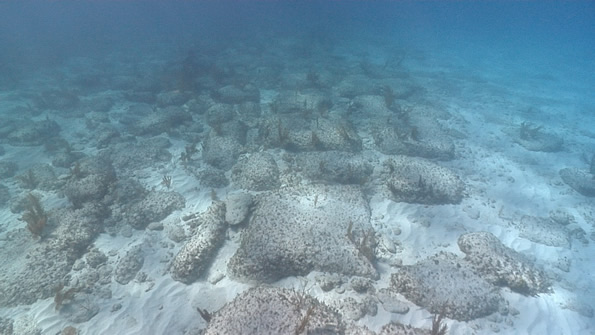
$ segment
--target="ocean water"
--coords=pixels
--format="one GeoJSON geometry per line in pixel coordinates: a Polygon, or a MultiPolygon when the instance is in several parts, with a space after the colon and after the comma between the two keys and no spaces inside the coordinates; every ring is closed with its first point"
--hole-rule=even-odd
{"type": "Polygon", "coordinates": [[[339,333],[391,333],[398,324],[431,330],[434,315],[442,315],[451,334],[595,334],[595,283],[593,260],[595,256],[595,1],[0,1],[0,334],[254,334],[339,333]],[[262,302],[251,308],[250,298],[262,302]]]}

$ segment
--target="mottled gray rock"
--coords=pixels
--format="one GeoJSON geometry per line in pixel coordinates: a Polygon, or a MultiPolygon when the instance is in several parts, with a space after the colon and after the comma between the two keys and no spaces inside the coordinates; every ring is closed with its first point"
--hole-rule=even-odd
{"type": "Polygon", "coordinates": [[[367,313],[367,306],[359,301],[352,297],[346,297],[337,302],[336,307],[340,313],[346,320],[357,321],[364,317],[367,313]]]}
{"type": "Polygon", "coordinates": [[[375,142],[380,152],[391,155],[402,155],[422,157],[426,158],[444,160],[449,160],[454,158],[455,149],[454,144],[451,139],[435,137],[427,138],[420,138],[418,127],[405,127],[401,129],[391,126],[383,126],[373,134],[375,142]]]}
{"type": "Polygon", "coordinates": [[[151,138],[141,139],[135,141],[125,142],[116,144],[101,152],[100,156],[105,158],[111,161],[113,165],[118,171],[123,170],[133,171],[152,166],[159,162],[169,162],[172,157],[171,153],[166,149],[171,146],[171,142],[166,137],[155,137],[151,138]]]}
{"type": "Polygon", "coordinates": [[[310,185],[293,188],[288,188],[264,194],[257,198],[256,205],[248,225],[242,234],[240,247],[227,265],[230,273],[236,277],[267,282],[294,275],[305,275],[314,270],[373,278],[378,275],[372,264],[348,236],[348,229],[351,224],[355,243],[361,241],[362,231],[370,232],[370,212],[367,202],[359,188],[354,186],[318,185],[310,185]]]}
{"type": "Polygon", "coordinates": [[[36,106],[41,109],[49,109],[58,111],[63,112],[72,110],[79,106],[80,100],[78,96],[74,92],[70,90],[60,89],[51,89],[49,90],[45,90],[35,97],[34,96],[33,100],[36,106]]]}
{"type": "Polygon", "coordinates": [[[213,133],[211,133],[205,142],[202,155],[205,162],[217,168],[224,170],[228,170],[235,164],[238,157],[243,150],[242,145],[235,139],[228,137],[218,136],[213,133]]]}
{"type": "Polygon", "coordinates": [[[60,309],[61,315],[65,316],[65,319],[72,323],[82,323],[88,321],[96,315],[100,310],[99,304],[89,298],[89,301],[85,303],[85,307],[81,309],[80,305],[70,304],[64,306],[60,309]]]}
{"type": "Polygon", "coordinates": [[[234,85],[229,85],[219,88],[214,94],[214,99],[215,99],[224,103],[233,104],[237,104],[248,101],[253,102],[260,102],[260,93],[258,89],[255,85],[251,84],[246,84],[241,87],[234,85]]]}
{"type": "Polygon", "coordinates": [[[458,176],[450,170],[425,159],[402,156],[396,156],[387,160],[383,164],[383,172],[389,197],[398,202],[402,202],[428,204],[459,204],[463,197],[464,184],[458,176]]]}
{"type": "MultiPolygon", "coordinates": [[[[283,114],[279,116],[264,119],[259,126],[260,140],[268,147],[280,147],[293,152],[338,150],[339,151],[357,152],[361,151],[362,145],[362,140],[351,124],[343,119],[335,118],[326,118],[320,117],[314,118],[309,115],[302,115],[298,114],[283,114]]],[[[317,111],[309,111],[317,113],[317,111]]]]}
{"type": "Polygon", "coordinates": [[[476,232],[465,234],[459,237],[458,242],[459,247],[466,255],[464,259],[470,264],[473,271],[495,285],[499,285],[506,286],[517,292],[527,295],[534,295],[544,292],[548,292],[551,284],[544,272],[539,269],[523,255],[505,246],[493,235],[487,232],[476,232]]]}
{"type": "Polygon", "coordinates": [[[111,124],[107,125],[103,125],[98,126],[96,130],[92,132],[93,137],[96,143],[97,148],[101,149],[106,148],[115,143],[121,140],[121,133],[111,124]]]}
{"type": "Polygon", "coordinates": [[[131,178],[124,177],[122,178],[118,178],[114,185],[114,195],[118,203],[122,204],[126,204],[139,201],[143,199],[147,195],[148,191],[144,187],[138,180],[131,178]]]}
{"type": "Polygon", "coordinates": [[[391,276],[391,288],[419,306],[426,308],[432,313],[438,314],[442,312],[449,318],[463,321],[467,321],[486,316],[497,311],[502,301],[501,297],[493,285],[483,278],[473,272],[470,266],[453,254],[449,253],[441,253],[412,265],[404,266],[399,271],[391,276]]]}
{"type": "MultiPolygon", "coordinates": [[[[7,255],[15,250],[22,252],[10,255],[11,262],[2,264],[3,270],[0,274],[0,306],[15,306],[21,304],[30,304],[39,299],[54,297],[56,286],[64,281],[65,276],[69,273],[75,261],[83,255],[102,229],[101,223],[107,214],[104,208],[95,204],[85,204],[81,209],[61,209],[49,212],[49,224],[55,227],[51,235],[37,242],[35,246],[28,250],[20,248],[1,251],[7,255]]],[[[28,245],[33,242],[28,234],[26,240],[20,241],[24,245],[28,245]]]]}
{"type": "Polygon", "coordinates": [[[185,240],[186,238],[186,234],[183,228],[177,225],[174,225],[167,229],[167,235],[169,239],[177,243],[179,243],[185,240]]]}
{"type": "Polygon", "coordinates": [[[84,203],[90,201],[101,201],[108,191],[108,187],[112,181],[105,175],[92,174],[79,179],[71,178],[68,182],[64,191],[65,194],[75,207],[79,207],[84,203]]]}
{"type": "Polygon", "coordinates": [[[333,150],[353,152],[359,152],[362,148],[362,141],[355,129],[347,122],[341,119],[336,119],[318,118],[315,122],[315,126],[312,127],[314,147],[319,150],[333,150]]]}
{"type": "Polygon", "coordinates": [[[373,289],[373,285],[372,281],[368,278],[356,277],[352,277],[350,283],[350,287],[356,292],[360,293],[364,293],[369,291],[373,289]]]}
{"type": "Polygon", "coordinates": [[[391,289],[380,289],[377,294],[377,297],[381,304],[384,309],[390,313],[405,314],[409,311],[409,307],[407,303],[401,300],[396,293],[390,290],[391,289]]]}
{"type": "Polygon", "coordinates": [[[232,181],[237,187],[253,191],[261,191],[274,189],[279,186],[279,170],[274,158],[271,154],[264,152],[257,152],[240,157],[237,163],[232,169],[231,177],[232,181]]]}
{"type": "Polygon", "coordinates": [[[570,300],[562,303],[561,306],[564,309],[566,309],[574,311],[583,316],[589,318],[593,318],[595,314],[592,306],[588,303],[580,300],[580,298],[569,298],[570,300]]]}
{"type": "Polygon", "coordinates": [[[241,192],[237,193],[229,194],[225,200],[226,211],[225,216],[225,221],[230,225],[237,225],[242,223],[247,220],[252,208],[254,202],[252,194],[241,192]]]}
{"type": "Polygon", "coordinates": [[[230,121],[234,118],[235,114],[233,106],[234,105],[219,103],[211,106],[207,109],[205,116],[205,120],[208,125],[214,128],[219,127],[222,123],[230,121]]]}
{"type": "Polygon", "coordinates": [[[159,93],[156,98],[157,100],[157,104],[162,107],[167,106],[180,106],[184,104],[188,100],[189,96],[184,92],[180,90],[176,90],[172,91],[163,92],[159,93]]]}
{"type": "Polygon", "coordinates": [[[107,263],[107,256],[97,248],[93,248],[87,253],[85,257],[88,265],[92,268],[96,268],[103,264],[107,263]]]}
{"type": "Polygon", "coordinates": [[[20,186],[23,188],[31,190],[36,189],[49,191],[57,189],[63,185],[63,181],[59,180],[56,175],[54,168],[48,164],[37,164],[32,167],[21,174],[15,176],[20,186]]]}
{"type": "Polygon", "coordinates": [[[429,329],[425,329],[415,328],[410,326],[397,323],[391,323],[382,327],[377,335],[433,335],[429,329]]]}
{"type": "Polygon", "coordinates": [[[511,137],[514,142],[531,151],[554,152],[561,151],[563,144],[563,139],[553,134],[547,132],[542,129],[542,126],[535,126],[525,122],[520,124],[520,128],[511,128],[504,130],[511,137]]]}
{"type": "Polygon", "coordinates": [[[343,281],[340,275],[336,274],[331,274],[325,273],[325,274],[317,276],[315,278],[317,283],[324,292],[327,292],[336,288],[340,286],[343,282],[343,281]]]}
{"type": "Polygon", "coordinates": [[[369,95],[373,93],[377,90],[376,85],[370,78],[363,74],[358,73],[356,74],[346,75],[333,87],[337,94],[342,97],[353,98],[357,104],[362,104],[363,98],[370,97],[377,98],[380,106],[385,106],[385,104],[382,97],[369,95]]]}
{"type": "Polygon", "coordinates": [[[225,175],[225,171],[208,165],[202,169],[192,169],[193,173],[200,181],[203,186],[215,188],[220,188],[229,185],[229,181],[225,175]]]}
{"type": "Polygon", "coordinates": [[[144,256],[141,247],[137,245],[126,252],[124,256],[120,258],[117,264],[115,269],[114,276],[115,281],[123,285],[127,284],[135,277],[138,272],[142,268],[144,261],[144,256]]]}
{"type": "Polygon", "coordinates": [[[10,192],[8,187],[3,184],[0,184],[0,208],[6,207],[8,204],[11,198],[10,192]]]}
{"type": "Polygon", "coordinates": [[[174,106],[169,106],[162,109],[154,111],[151,113],[140,118],[133,123],[129,125],[128,130],[135,135],[157,135],[164,133],[171,132],[173,128],[177,127],[185,123],[193,121],[191,114],[180,107],[174,106]]]}
{"type": "Polygon", "coordinates": [[[304,175],[313,180],[345,184],[363,184],[369,179],[373,171],[373,166],[365,160],[362,156],[347,152],[333,151],[315,152],[300,153],[295,156],[293,168],[304,173],[304,175]]]}
{"type": "Polygon", "coordinates": [[[574,216],[570,213],[564,210],[560,209],[556,209],[549,212],[549,218],[554,222],[558,224],[563,225],[565,226],[570,224],[576,222],[576,220],[574,216]]]}
{"type": "Polygon", "coordinates": [[[65,194],[75,207],[80,207],[84,203],[92,201],[101,201],[109,191],[110,187],[116,180],[116,174],[114,169],[109,160],[98,157],[88,157],[76,163],[72,170],[71,175],[66,184],[64,191],[65,194]]]}
{"type": "Polygon", "coordinates": [[[56,153],[52,156],[52,163],[51,161],[52,166],[57,167],[69,169],[74,165],[76,161],[80,160],[86,157],[85,153],[79,152],[63,152],[65,151],[56,153]]]}
{"type": "Polygon", "coordinates": [[[203,213],[194,218],[190,224],[197,226],[190,239],[181,249],[172,261],[170,272],[174,280],[189,284],[198,279],[206,270],[217,250],[221,245],[225,238],[226,225],[225,220],[225,204],[222,202],[215,202],[203,213]]]}
{"type": "Polygon", "coordinates": [[[570,237],[570,233],[567,227],[553,221],[549,218],[524,215],[518,223],[517,225],[520,232],[519,236],[527,239],[533,242],[543,244],[548,246],[570,248],[571,242],[570,237]]]}
{"type": "Polygon", "coordinates": [[[0,334],[7,335],[12,335],[13,333],[13,319],[7,318],[0,318],[0,334]]]}
{"type": "Polygon", "coordinates": [[[126,221],[133,227],[137,229],[144,229],[149,223],[161,221],[174,211],[179,210],[185,207],[185,199],[181,194],[174,192],[151,191],[140,201],[129,206],[125,213],[126,221]]]}
{"type": "Polygon", "coordinates": [[[565,183],[579,193],[585,196],[590,197],[595,197],[595,175],[588,171],[576,168],[564,168],[559,171],[560,176],[565,183]]]}
{"type": "Polygon", "coordinates": [[[42,121],[35,121],[29,120],[19,121],[12,131],[6,135],[5,140],[9,144],[17,146],[33,146],[42,145],[48,143],[58,136],[61,129],[59,125],[53,120],[46,119],[42,121]]]}
{"type": "Polygon", "coordinates": [[[330,308],[308,295],[288,289],[265,287],[257,287],[242,293],[215,313],[213,315],[203,335],[230,334],[257,335],[269,334],[282,335],[309,334],[339,334],[343,326],[340,316],[330,308]],[[303,322],[308,312],[307,322],[303,322]]]}
{"type": "Polygon", "coordinates": [[[11,161],[4,160],[0,161],[0,178],[6,179],[11,177],[15,174],[18,169],[18,167],[17,163],[12,161],[11,161]]]}
{"type": "Polygon", "coordinates": [[[316,110],[318,106],[329,99],[321,92],[316,90],[307,90],[297,91],[293,90],[291,91],[283,91],[277,96],[271,107],[276,113],[285,114],[303,114],[309,110],[316,110]]]}

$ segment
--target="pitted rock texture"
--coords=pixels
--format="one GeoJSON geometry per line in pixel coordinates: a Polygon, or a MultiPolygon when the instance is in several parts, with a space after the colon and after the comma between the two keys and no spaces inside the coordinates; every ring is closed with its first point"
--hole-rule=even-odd
{"type": "Polygon", "coordinates": [[[242,223],[247,220],[252,209],[254,202],[253,196],[249,193],[239,192],[241,193],[235,193],[228,195],[225,201],[226,206],[225,221],[230,225],[237,225],[242,223]]]}
{"type": "Polygon", "coordinates": [[[233,167],[231,176],[232,182],[240,188],[255,191],[259,191],[275,189],[279,186],[279,170],[274,158],[271,154],[264,152],[260,152],[240,157],[236,165],[233,167]]]}
{"type": "Polygon", "coordinates": [[[228,170],[235,164],[238,157],[243,150],[242,145],[236,140],[230,137],[218,136],[212,132],[205,142],[202,154],[204,161],[217,168],[224,170],[228,170]]]}
{"type": "Polygon", "coordinates": [[[429,204],[459,204],[463,197],[464,188],[464,184],[458,176],[450,170],[425,159],[402,156],[396,156],[385,161],[383,167],[386,180],[386,186],[389,197],[398,202],[429,204]]]}
{"type": "Polygon", "coordinates": [[[164,219],[174,211],[185,207],[185,199],[181,194],[174,192],[149,191],[143,199],[127,207],[125,214],[126,222],[136,229],[143,229],[150,223],[160,221],[164,219]]]}
{"type": "Polygon", "coordinates": [[[206,270],[217,250],[221,245],[225,238],[226,225],[225,220],[225,204],[222,202],[215,202],[203,213],[194,218],[190,224],[197,226],[190,239],[181,249],[175,257],[172,263],[170,272],[174,280],[189,284],[198,279],[206,270]]]}
{"type": "Polygon", "coordinates": [[[135,277],[138,272],[142,267],[144,262],[144,257],[141,246],[136,246],[131,249],[127,251],[123,257],[119,259],[118,263],[115,269],[114,278],[119,284],[125,285],[129,283],[135,277]]]}
{"type": "Polygon", "coordinates": [[[391,155],[403,155],[428,158],[430,159],[449,160],[454,158],[455,150],[454,142],[447,138],[431,137],[418,139],[419,128],[406,126],[400,128],[388,125],[383,125],[378,131],[373,134],[375,142],[380,152],[391,155]]]}
{"type": "Polygon", "coordinates": [[[531,261],[521,254],[505,246],[493,235],[487,232],[476,232],[463,235],[459,237],[458,242],[459,247],[467,256],[463,259],[470,264],[474,272],[478,274],[493,284],[498,285],[506,286],[519,293],[529,295],[535,295],[541,292],[548,292],[550,283],[544,272],[535,267],[531,261]]]}
{"type": "Polygon", "coordinates": [[[562,150],[564,142],[562,138],[554,134],[544,131],[541,126],[533,125],[523,122],[519,128],[509,128],[504,130],[512,139],[516,143],[530,151],[555,152],[562,150]]]}
{"type": "Polygon", "coordinates": [[[360,189],[354,186],[320,185],[309,185],[282,189],[276,192],[270,192],[257,197],[255,208],[247,227],[242,234],[241,245],[228,264],[229,271],[236,277],[267,282],[294,275],[305,275],[314,270],[375,278],[377,273],[370,261],[348,237],[349,226],[352,226],[354,236],[361,236],[361,231],[370,231],[370,209],[360,189]]]}
{"type": "Polygon", "coordinates": [[[571,242],[569,229],[565,226],[554,221],[548,217],[539,217],[524,215],[517,224],[520,232],[520,236],[533,242],[543,244],[548,246],[570,248],[571,242]]]}
{"type": "Polygon", "coordinates": [[[427,329],[414,328],[410,326],[397,323],[391,323],[382,327],[378,335],[432,335],[431,330],[427,329]]]}
{"type": "MultiPolygon", "coordinates": [[[[575,168],[565,168],[559,171],[560,176],[565,183],[579,193],[585,196],[590,197],[595,197],[595,174],[589,171],[575,168]]],[[[592,166],[595,166],[593,163],[592,166]]]]}
{"type": "Polygon", "coordinates": [[[263,335],[267,334],[284,335],[307,334],[340,334],[344,327],[339,315],[330,308],[308,295],[288,289],[265,287],[257,287],[244,292],[213,314],[212,318],[203,335],[235,334],[252,335],[263,335]]]}
{"type": "Polygon", "coordinates": [[[392,274],[391,281],[391,288],[419,306],[423,307],[436,314],[443,312],[446,317],[462,321],[467,321],[486,316],[497,311],[502,301],[501,297],[493,285],[472,271],[470,266],[453,254],[449,253],[441,253],[421,261],[413,265],[403,266],[399,272],[392,274]]]}
{"type": "Polygon", "coordinates": [[[336,151],[327,151],[325,152],[308,152],[295,155],[294,164],[293,168],[302,172],[304,175],[313,180],[318,181],[347,184],[362,184],[369,180],[373,171],[373,166],[361,155],[346,152],[336,151]]]}
{"type": "MultiPolygon", "coordinates": [[[[49,213],[49,221],[51,225],[57,227],[52,232],[51,236],[40,240],[33,247],[26,249],[16,249],[22,251],[13,255],[8,259],[1,261],[3,271],[0,275],[0,306],[15,306],[21,304],[30,304],[39,299],[54,297],[56,285],[64,281],[64,279],[71,270],[74,262],[82,256],[88,249],[102,229],[102,221],[106,215],[106,209],[98,204],[94,203],[85,203],[81,209],[59,209],[49,213]]],[[[26,242],[22,241],[24,247],[31,243],[31,237],[27,234],[26,242]]],[[[1,250],[8,255],[7,250],[1,250]]]]}

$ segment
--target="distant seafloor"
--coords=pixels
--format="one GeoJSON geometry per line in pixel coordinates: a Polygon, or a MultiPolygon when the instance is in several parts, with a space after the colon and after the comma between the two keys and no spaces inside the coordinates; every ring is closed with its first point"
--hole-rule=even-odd
{"type": "Polygon", "coordinates": [[[443,324],[448,334],[595,334],[593,258],[595,254],[595,95],[595,5],[591,2],[405,2],[322,1],[70,2],[0,1],[0,334],[438,334],[443,324]]]}

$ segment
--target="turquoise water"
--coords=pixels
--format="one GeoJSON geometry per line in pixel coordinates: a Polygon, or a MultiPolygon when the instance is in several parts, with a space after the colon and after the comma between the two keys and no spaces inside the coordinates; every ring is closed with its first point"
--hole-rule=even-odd
{"type": "MultiPolygon", "coordinates": [[[[247,288],[266,286],[301,289],[338,310],[336,328],[325,328],[333,334],[366,327],[384,335],[390,322],[430,329],[432,316],[446,310],[446,323],[454,334],[591,334],[595,333],[593,258],[595,254],[595,93],[595,1],[121,1],[0,1],[0,265],[4,269],[0,286],[0,334],[57,333],[71,325],[86,334],[215,333],[228,324],[223,306],[247,288]],[[481,249],[479,267],[461,241],[477,231],[481,249]],[[210,324],[197,316],[196,308],[218,313],[210,324]],[[154,301],[168,301],[168,313],[160,320],[154,301]],[[246,211],[239,214],[229,209],[241,203],[246,211]],[[471,283],[445,278],[457,278],[478,277],[471,283]],[[479,308],[467,308],[465,297],[479,308]],[[206,251],[192,248],[207,243],[206,251]]],[[[299,319],[290,326],[315,327],[286,310],[287,320],[299,319]]],[[[291,300],[273,292],[272,299],[282,306],[291,300]]],[[[313,311],[299,305],[300,316],[313,311]]]]}

